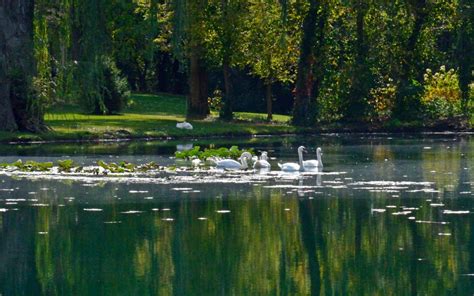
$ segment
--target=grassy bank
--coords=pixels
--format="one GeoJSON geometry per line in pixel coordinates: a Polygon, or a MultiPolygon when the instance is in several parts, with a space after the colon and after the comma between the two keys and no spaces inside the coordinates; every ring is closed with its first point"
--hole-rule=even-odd
{"type": "Polygon", "coordinates": [[[265,122],[266,114],[252,113],[236,113],[236,120],[232,123],[219,121],[216,114],[205,120],[191,121],[194,126],[194,130],[184,130],[176,128],[176,122],[185,120],[185,98],[180,96],[135,94],[132,98],[133,102],[122,114],[109,116],[83,114],[78,106],[69,106],[51,109],[45,116],[45,120],[51,131],[41,134],[15,133],[0,133],[0,142],[20,141],[63,140],[86,140],[128,138],[190,137],[211,136],[239,136],[263,134],[277,134],[298,132],[296,128],[287,124],[289,117],[282,115],[274,115],[274,123],[265,122]]]}
{"type": "Polygon", "coordinates": [[[43,141],[76,140],[85,141],[105,139],[121,139],[202,137],[217,136],[243,136],[296,133],[335,132],[409,132],[432,131],[471,131],[472,121],[468,126],[450,122],[427,126],[422,122],[401,122],[394,120],[383,125],[365,124],[332,123],[320,126],[316,129],[302,129],[288,125],[290,117],[285,115],[274,115],[274,121],[270,123],[266,121],[266,114],[238,112],[235,113],[235,122],[225,122],[219,121],[215,113],[206,120],[192,121],[194,130],[184,130],[176,128],[176,123],[185,120],[185,98],[181,96],[136,94],[132,96],[133,102],[122,114],[109,116],[84,114],[78,106],[65,106],[53,108],[45,115],[45,120],[51,131],[41,134],[0,132],[0,142],[20,142],[43,141]]]}

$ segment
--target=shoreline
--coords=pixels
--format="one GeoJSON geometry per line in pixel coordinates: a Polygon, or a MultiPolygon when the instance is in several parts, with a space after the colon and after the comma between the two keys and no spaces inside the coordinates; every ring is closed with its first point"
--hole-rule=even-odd
{"type": "Polygon", "coordinates": [[[342,127],[336,128],[332,127],[324,127],[309,129],[303,129],[291,126],[286,126],[294,131],[281,131],[257,133],[241,132],[215,133],[192,135],[192,131],[181,135],[170,133],[169,135],[157,136],[148,136],[141,134],[135,134],[131,133],[123,134],[118,129],[116,136],[112,136],[109,134],[102,134],[98,133],[88,134],[85,137],[79,133],[77,137],[71,137],[71,134],[65,135],[54,135],[54,133],[37,134],[27,133],[12,133],[0,139],[0,145],[44,144],[65,143],[103,143],[143,141],[178,140],[191,140],[204,139],[202,140],[229,138],[251,138],[281,136],[313,136],[333,134],[370,134],[374,135],[387,134],[408,134],[431,135],[474,135],[474,129],[470,128],[466,129],[455,129],[423,127],[379,128],[360,128],[342,127]]]}

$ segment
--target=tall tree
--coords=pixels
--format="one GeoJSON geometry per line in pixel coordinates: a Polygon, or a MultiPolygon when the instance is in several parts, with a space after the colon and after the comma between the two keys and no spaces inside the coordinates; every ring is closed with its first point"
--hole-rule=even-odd
{"type": "Polygon", "coordinates": [[[220,111],[220,118],[226,120],[231,120],[233,117],[234,101],[233,80],[232,73],[235,67],[239,67],[243,64],[242,45],[242,37],[244,21],[244,17],[247,13],[247,1],[243,0],[213,0],[209,2],[207,18],[207,24],[211,29],[208,35],[209,42],[206,44],[208,48],[209,57],[212,61],[213,66],[219,67],[222,71],[223,85],[223,105],[220,111]]]}
{"type": "Polygon", "coordinates": [[[0,130],[12,131],[19,130],[24,130],[36,132],[45,130],[45,126],[43,120],[43,115],[44,111],[41,102],[35,101],[36,97],[33,90],[33,78],[35,74],[35,65],[33,45],[33,31],[34,1],[28,0],[4,0],[0,2],[0,114],[0,130]]]}
{"type": "Polygon", "coordinates": [[[323,63],[324,35],[328,14],[328,9],[326,1],[310,0],[309,9],[303,21],[302,31],[302,38],[300,46],[300,53],[297,72],[292,122],[298,126],[312,126],[316,124],[317,112],[317,99],[319,95],[321,83],[323,78],[322,67],[323,63]]]}
{"type": "Polygon", "coordinates": [[[206,52],[204,44],[205,36],[203,35],[206,31],[204,29],[205,18],[204,15],[207,4],[207,0],[198,0],[194,1],[184,0],[173,0],[173,6],[174,14],[172,19],[173,27],[173,31],[171,39],[172,50],[174,57],[178,59],[182,64],[187,65],[189,76],[189,93],[187,97],[187,106],[186,117],[189,119],[202,119],[208,116],[210,113],[208,102],[208,72],[206,62],[206,52]]]}
{"type": "Polygon", "coordinates": [[[398,73],[398,88],[395,105],[395,113],[398,118],[403,118],[410,114],[409,109],[413,107],[408,102],[407,98],[410,94],[411,96],[412,88],[411,82],[417,69],[417,56],[418,52],[416,50],[420,38],[422,34],[423,27],[427,21],[430,10],[429,0],[406,0],[406,5],[407,15],[412,16],[413,18],[413,24],[412,29],[403,47],[403,50],[400,73],[398,73]]]}
{"type": "Polygon", "coordinates": [[[275,82],[292,83],[294,79],[296,66],[298,57],[297,38],[299,37],[298,30],[300,23],[297,19],[290,3],[280,3],[280,1],[252,0],[250,2],[248,17],[245,27],[247,33],[245,34],[246,42],[245,57],[251,73],[261,78],[265,87],[265,95],[267,110],[267,120],[272,120],[272,110],[273,106],[272,90],[272,86],[275,82]]]}
{"type": "Polygon", "coordinates": [[[367,13],[369,4],[366,0],[354,0],[353,5],[356,16],[356,38],[354,48],[355,55],[354,64],[352,68],[351,81],[351,85],[348,96],[348,104],[347,109],[345,112],[345,117],[350,120],[361,120],[365,114],[366,105],[365,100],[368,96],[370,85],[368,61],[367,62],[368,46],[365,29],[365,17],[367,13]]]}
{"type": "Polygon", "coordinates": [[[474,5],[471,1],[465,0],[460,0],[459,3],[460,22],[459,27],[457,47],[457,53],[459,72],[459,85],[461,92],[461,104],[462,112],[466,115],[468,115],[469,109],[469,93],[470,91],[469,86],[474,80],[473,71],[474,73],[474,5]]]}

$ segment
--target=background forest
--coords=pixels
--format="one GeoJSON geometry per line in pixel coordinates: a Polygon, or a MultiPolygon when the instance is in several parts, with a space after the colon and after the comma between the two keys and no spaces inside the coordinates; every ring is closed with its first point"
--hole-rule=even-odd
{"type": "Polygon", "coordinates": [[[374,125],[392,122],[422,121],[426,123],[465,122],[471,118],[471,102],[474,97],[474,6],[471,0],[399,0],[389,1],[351,0],[158,0],[35,0],[6,0],[0,7],[0,130],[44,131],[48,129],[43,120],[46,111],[54,106],[79,105],[87,114],[118,114],[125,106],[133,104],[129,93],[169,93],[187,96],[186,110],[188,119],[203,119],[213,111],[223,120],[231,120],[235,111],[266,112],[269,121],[274,113],[291,115],[291,123],[297,126],[313,126],[333,122],[363,122],[374,125]]]}

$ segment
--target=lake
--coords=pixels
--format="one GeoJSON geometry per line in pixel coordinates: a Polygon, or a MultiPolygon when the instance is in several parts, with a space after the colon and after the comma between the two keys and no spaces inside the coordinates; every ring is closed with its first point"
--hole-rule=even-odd
{"type": "Polygon", "coordinates": [[[323,147],[324,173],[281,174],[189,172],[182,176],[177,173],[146,178],[116,178],[101,176],[90,178],[0,175],[0,295],[331,295],[462,295],[474,293],[474,199],[471,175],[474,163],[474,136],[452,134],[428,135],[357,135],[331,134],[318,137],[264,137],[248,139],[220,139],[200,141],[115,142],[98,144],[61,143],[61,144],[0,145],[0,162],[31,159],[42,161],[70,158],[81,164],[91,164],[100,159],[111,161],[127,160],[136,163],[152,161],[166,165],[174,165],[173,153],[184,146],[221,147],[234,145],[268,151],[275,172],[279,161],[297,161],[296,147],[304,144],[309,151],[304,158],[316,158],[316,147],[323,147]]]}

